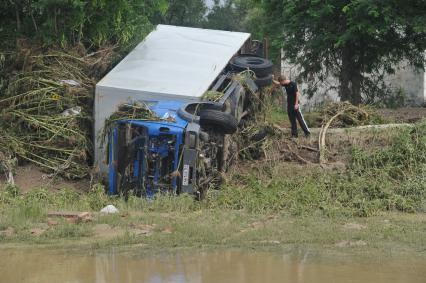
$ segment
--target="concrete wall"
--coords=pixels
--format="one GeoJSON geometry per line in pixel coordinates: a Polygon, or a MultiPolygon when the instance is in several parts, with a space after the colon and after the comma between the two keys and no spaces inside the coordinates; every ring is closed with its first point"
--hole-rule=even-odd
{"type": "Polygon", "coordinates": [[[407,104],[415,106],[419,106],[423,105],[426,101],[426,91],[425,87],[426,83],[426,73],[422,70],[415,69],[406,62],[400,63],[400,65],[395,74],[386,76],[385,80],[390,87],[394,91],[403,90],[406,96],[407,104]]]}
{"type": "MultiPolygon", "coordinates": [[[[409,106],[423,106],[426,102],[426,73],[422,70],[417,70],[411,66],[406,62],[402,62],[393,75],[388,75],[385,77],[385,81],[392,90],[396,92],[401,89],[403,90],[406,96],[406,101],[409,106]]],[[[339,85],[338,80],[332,77],[329,77],[320,85],[318,90],[310,100],[305,93],[308,87],[307,82],[298,82],[298,87],[302,94],[301,103],[306,110],[310,110],[325,101],[338,101],[339,99],[337,89],[339,85]]],[[[300,72],[300,68],[283,60],[281,63],[281,73],[293,80],[295,80],[300,72]]]]}

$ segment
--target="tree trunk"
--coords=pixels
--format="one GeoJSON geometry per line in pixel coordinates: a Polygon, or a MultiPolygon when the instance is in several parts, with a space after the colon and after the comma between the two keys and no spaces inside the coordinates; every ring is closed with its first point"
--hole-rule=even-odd
{"type": "Polygon", "coordinates": [[[57,10],[55,6],[54,11],[54,30],[56,37],[58,34],[57,19],[57,10]]]}
{"type": "Polygon", "coordinates": [[[357,105],[361,104],[362,102],[361,89],[362,75],[360,69],[361,68],[356,68],[353,73],[351,77],[352,85],[351,83],[352,88],[351,93],[352,93],[351,100],[350,100],[352,104],[357,105]]]}
{"type": "Polygon", "coordinates": [[[362,78],[361,69],[359,65],[351,55],[353,48],[351,47],[346,47],[343,51],[342,57],[342,61],[341,69],[339,77],[340,88],[339,89],[339,96],[342,101],[348,101],[355,105],[359,105],[362,101],[361,92],[361,88],[362,78]]]}
{"type": "Polygon", "coordinates": [[[21,29],[20,11],[20,7],[18,3],[19,2],[15,2],[15,11],[16,17],[17,31],[19,32],[21,29]]]}
{"type": "Polygon", "coordinates": [[[34,17],[34,15],[32,7],[32,1],[30,0],[28,4],[28,7],[30,15],[33,25],[36,35],[38,32],[38,27],[36,21],[34,17]]]}

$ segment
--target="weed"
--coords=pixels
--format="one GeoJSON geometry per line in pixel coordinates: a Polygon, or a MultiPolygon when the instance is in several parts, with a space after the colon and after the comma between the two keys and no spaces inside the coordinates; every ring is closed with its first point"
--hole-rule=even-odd
{"type": "Polygon", "coordinates": [[[107,196],[106,191],[104,186],[100,184],[95,184],[85,198],[86,201],[90,209],[97,210],[99,210],[109,204],[111,204],[112,198],[107,196]]]}
{"type": "Polygon", "coordinates": [[[357,146],[352,149],[352,157],[349,168],[335,172],[325,172],[321,170],[300,176],[297,172],[301,168],[293,168],[294,174],[281,174],[289,168],[276,166],[283,170],[271,169],[271,165],[265,165],[265,169],[258,169],[244,175],[240,174],[220,191],[211,195],[208,203],[211,208],[223,208],[235,210],[243,209],[255,213],[265,213],[287,211],[294,215],[310,215],[319,213],[324,215],[333,216],[339,215],[348,216],[370,216],[375,215],[383,211],[424,212],[426,207],[426,122],[417,124],[414,128],[401,130],[399,134],[393,137],[390,146],[385,146],[371,153],[357,146]]]}
{"type": "Polygon", "coordinates": [[[72,224],[65,222],[63,222],[57,226],[46,231],[46,233],[42,236],[45,238],[50,239],[71,238],[78,238],[88,236],[90,236],[92,232],[91,227],[90,225],[86,224],[72,224]]]}

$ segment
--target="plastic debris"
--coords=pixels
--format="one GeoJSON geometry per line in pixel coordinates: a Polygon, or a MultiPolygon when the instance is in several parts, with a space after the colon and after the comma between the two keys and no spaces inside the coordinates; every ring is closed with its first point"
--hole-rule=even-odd
{"type": "Polygon", "coordinates": [[[82,108],[80,106],[76,106],[65,110],[60,114],[63,116],[76,116],[81,114],[82,108]]]}
{"type": "Polygon", "coordinates": [[[107,205],[106,207],[102,208],[100,212],[102,213],[109,214],[114,214],[119,213],[118,209],[113,205],[107,205]]]}
{"type": "Polygon", "coordinates": [[[80,83],[74,80],[60,80],[60,83],[64,85],[75,86],[80,86],[80,83]]]}

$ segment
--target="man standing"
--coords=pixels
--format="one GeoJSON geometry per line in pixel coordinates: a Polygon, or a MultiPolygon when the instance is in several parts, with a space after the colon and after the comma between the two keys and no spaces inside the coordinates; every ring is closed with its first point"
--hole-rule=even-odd
{"type": "Polygon", "coordinates": [[[306,137],[310,137],[310,131],[305,121],[300,109],[299,102],[300,94],[298,90],[296,82],[291,81],[285,76],[282,75],[278,77],[278,81],[272,81],[277,85],[281,86],[285,90],[287,94],[287,111],[288,115],[291,125],[291,133],[292,137],[296,138],[298,137],[297,122],[298,121],[301,127],[304,132],[306,137]]]}

